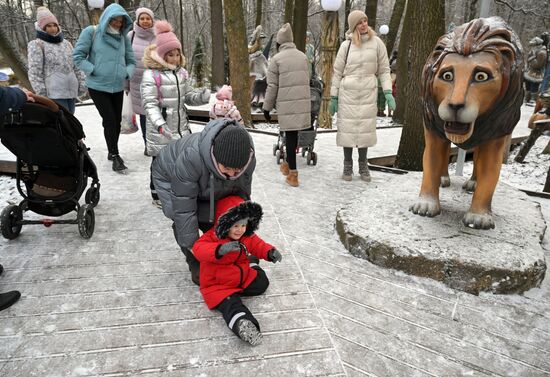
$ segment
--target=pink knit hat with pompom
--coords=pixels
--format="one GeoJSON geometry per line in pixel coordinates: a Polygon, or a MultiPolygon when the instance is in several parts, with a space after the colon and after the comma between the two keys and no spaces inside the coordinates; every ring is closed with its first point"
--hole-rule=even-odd
{"type": "Polygon", "coordinates": [[[176,36],[172,31],[173,30],[171,25],[167,20],[162,20],[155,23],[155,28],[157,51],[158,55],[162,58],[170,51],[177,48],[182,52],[182,46],[180,42],[176,36]]]}
{"type": "Polygon", "coordinates": [[[42,6],[37,8],[37,23],[41,30],[45,30],[46,25],[50,24],[51,23],[55,23],[58,27],[59,29],[59,25],[58,21],[51,11],[47,8],[42,6]]]}
{"type": "Polygon", "coordinates": [[[148,8],[144,7],[139,7],[135,12],[136,17],[136,21],[139,20],[140,15],[144,13],[148,14],[151,18],[153,21],[154,19],[154,14],[152,10],[148,8]]]}
{"type": "Polygon", "coordinates": [[[232,100],[232,87],[229,85],[223,85],[222,88],[220,88],[216,94],[216,98],[219,100],[232,100]]]}

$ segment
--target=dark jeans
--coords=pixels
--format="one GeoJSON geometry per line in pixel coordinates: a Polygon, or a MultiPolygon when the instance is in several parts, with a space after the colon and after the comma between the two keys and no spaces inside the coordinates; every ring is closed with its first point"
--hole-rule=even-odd
{"type": "Polygon", "coordinates": [[[216,308],[217,310],[221,312],[226,323],[231,330],[238,336],[238,328],[234,325],[241,319],[247,319],[254,323],[260,331],[260,327],[258,322],[247,307],[242,302],[240,296],[255,296],[263,294],[269,286],[269,281],[264,270],[257,266],[252,268],[257,270],[258,274],[251,284],[238,294],[234,294],[224,299],[216,308]]]}
{"type": "MultiPolygon", "coordinates": [[[[185,256],[188,266],[192,276],[192,280],[196,285],[200,285],[200,263],[194,256],[191,249],[185,247],[181,247],[181,251],[185,256]]],[[[199,228],[203,233],[209,230],[214,224],[208,223],[203,223],[199,222],[198,224],[199,228]]],[[[178,239],[176,231],[175,223],[173,222],[172,227],[175,239],[178,239]]]]}
{"type": "Polygon", "coordinates": [[[145,145],[146,143],[146,115],[139,115],[140,125],[142,133],[142,135],[145,145]]]}
{"type": "Polygon", "coordinates": [[[76,113],[75,112],[75,99],[73,98],[69,98],[71,99],[53,99],[55,102],[62,106],[66,109],[72,114],[76,113]]]}
{"type": "Polygon", "coordinates": [[[88,91],[103,121],[102,123],[104,130],[104,136],[109,153],[114,155],[119,154],[118,145],[118,141],[120,133],[121,124],[121,115],[123,99],[123,91],[115,93],[111,93],[94,90],[89,88],[88,91]]]}
{"type": "Polygon", "coordinates": [[[289,170],[296,170],[296,150],[298,143],[298,131],[285,131],[286,153],[286,160],[289,166],[289,170]]]}

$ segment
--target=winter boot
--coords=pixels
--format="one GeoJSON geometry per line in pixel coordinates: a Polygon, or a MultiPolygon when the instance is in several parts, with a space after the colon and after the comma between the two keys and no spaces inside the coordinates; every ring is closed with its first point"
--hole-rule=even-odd
{"type": "Polygon", "coordinates": [[[118,155],[112,155],[112,170],[118,172],[126,170],[127,168],[124,164],[124,162],[122,158],[117,154],[118,155]]]}
{"type": "Polygon", "coordinates": [[[280,169],[281,173],[285,176],[288,176],[289,174],[289,166],[287,162],[286,161],[282,161],[280,165],[280,169]]]}
{"type": "Polygon", "coordinates": [[[11,291],[4,293],[0,293],[0,311],[5,309],[17,302],[21,295],[19,291],[11,291]]]}
{"type": "Polygon", "coordinates": [[[289,174],[286,179],[286,183],[293,187],[297,187],[299,186],[298,177],[298,171],[296,170],[289,170],[289,174]]]}
{"type": "Polygon", "coordinates": [[[352,180],[353,170],[353,161],[348,161],[344,160],[344,166],[343,170],[342,179],[346,181],[350,181],[352,180]]]}
{"type": "Polygon", "coordinates": [[[254,324],[254,323],[247,319],[240,319],[236,325],[238,330],[237,331],[239,338],[248,343],[254,346],[259,345],[262,341],[263,337],[261,333],[258,329],[254,324]]]}
{"type": "Polygon", "coordinates": [[[366,182],[370,182],[371,180],[370,171],[369,169],[367,160],[363,160],[365,161],[359,161],[359,171],[361,179],[366,182]]]}

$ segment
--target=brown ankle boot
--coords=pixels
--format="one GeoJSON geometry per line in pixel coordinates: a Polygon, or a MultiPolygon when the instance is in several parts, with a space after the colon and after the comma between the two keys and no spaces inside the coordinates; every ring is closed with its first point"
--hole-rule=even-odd
{"type": "Polygon", "coordinates": [[[289,174],[286,179],[286,183],[290,185],[290,186],[297,187],[299,186],[298,177],[298,171],[296,170],[291,170],[290,169],[289,174]]]}
{"type": "Polygon", "coordinates": [[[285,176],[288,176],[289,174],[289,166],[287,162],[283,161],[280,165],[280,169],[281,173],[285,176]]]}

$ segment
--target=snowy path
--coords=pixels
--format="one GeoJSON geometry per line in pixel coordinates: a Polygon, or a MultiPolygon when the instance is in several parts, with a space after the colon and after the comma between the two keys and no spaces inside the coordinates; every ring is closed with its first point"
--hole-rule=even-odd
{"type": "MultiPolygon", "coordinates": [[[[385,195],[375,187],[387,175],[373,171],[373,182],[367,185],[356,178],[350,184],[340,180],[342,152],[334,144],[335,134],[321,134],[315,147],[319,155],[318,166],[306,166],[304,158],[298,157],[301,187],[287,187],[272,154],[273,136],[254,134],[258,160],[252,197],[264,207],[265,216],[258,234],[281,249],[285,258],[281,264],[262,263],[270,279],[270,287],[264,296],[244,299],[256,315],[265,335],[263,344],[254,348],[240,342],[226,327],[219,314],[206,308],[186,269],[186,265],[173,238],[169,221],[151,204],[148,191],[149,163],[138,135],[121,136],[121,152],[131,171],[125,177],[110,171],[98,116],[93,107],[82,107],[76,113],[83,122],[102,183],[101,201],[96,210],[96,230],[89,242],[81,239],[75,226],[25,226],[19,239],[9,242],[0,238],[0,261],[6,269],[0,280],[0,292],[18,288],[24,297],[14,306],[0,313],[0,376],[12,377],[47,376],[240,376],[252,373],[269,376],[550,376],[550,291],[547,277],[541,288],[532,290],[523,296],[468,295],[432,281],[381,268],[350,255],[341,244],[334,229],[336,211],[359,195],[385,195]]],[[[10,195],[4,188],[0,196],[2,208],[10,195]]],[[[543,200],[543,213],[550,217],[550,205],[543,200]]],[[[368,153],[376,154],[389,143],[383,143],[368,153]]]]}

